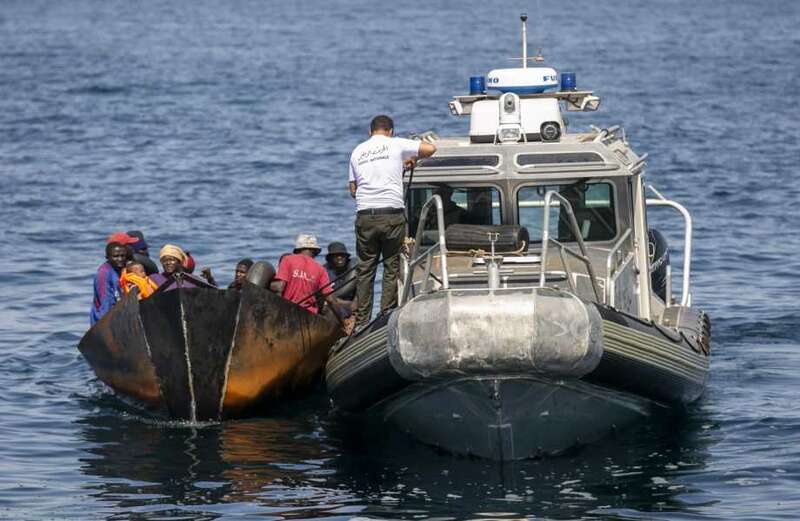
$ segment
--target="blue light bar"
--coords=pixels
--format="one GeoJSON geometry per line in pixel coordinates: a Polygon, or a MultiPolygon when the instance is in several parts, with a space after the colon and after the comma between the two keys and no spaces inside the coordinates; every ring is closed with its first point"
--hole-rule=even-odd
{"type": "Polygon", "coordinates": [[[561,72],[561,91],[572,91],[576,90],[576,74],[573,72],[561,72]]]}
{"type": "Polygon", "coordinates": [[[474,95],[485,94],[486,90],[486,84],[484,76],[471,76],[470,79],[470,95],[474,95]]]}

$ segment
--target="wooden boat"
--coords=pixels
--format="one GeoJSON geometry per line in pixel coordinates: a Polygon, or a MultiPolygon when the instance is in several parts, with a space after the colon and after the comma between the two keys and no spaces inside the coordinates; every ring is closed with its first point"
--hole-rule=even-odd
{"type": "Polygon", "coordinates": [[[315,385],[327,359],[330,346],[341,336],[340,326],[332,319],[313,314],[261,287],[247,283],[241,291],[203,288],[183,288],[162,292],[140,302],[134,295],[125,297],[84,335],[78,347],[99,378],[120,395],[131,398],[157,413],[172,419],[194,421],[213,421],[255,414],[277,402],[303,394],[315,385]]]}

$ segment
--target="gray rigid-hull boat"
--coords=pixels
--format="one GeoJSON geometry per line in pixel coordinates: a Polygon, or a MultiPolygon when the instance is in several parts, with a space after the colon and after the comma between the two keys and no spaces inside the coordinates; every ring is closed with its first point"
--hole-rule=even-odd
{"type": "Polygon", "coordinates": [[[169,419],[192,421],[214,421],[263,413],[281,402],[304,394],[317,385],[331,346],[343,334],[336,321],[310,312],[255,284],[245,283],[241,291],[203,288],[181,288],[157,293],[140,302],[133,293],[124,297],[83,336],[78,347],[100,380],[119,394],[169,419]]]}
{"type": "MultiPolygon", "coordinates": [[[[559,103],[569,110],[595,110],[600,100],[590,91],[533,92],[510,87],[496,95],[479,93],[455,97],[449,106],[454,114],[471,116],[469,137],[437,139],[437,154],[419,163],[409,190],[409,225],[416,232],[414,246],[404,258],[398,306],[338,346],[326,364],[327,389],[337,409],[379,417],[423,442],[456,453],[506,460],[560,452],[577,444],[594,441],[637,420],[683,408],[703,395],[709,369],[710,323],[706,314],[690,305],[691,218],[685,208],[644,184],[645,157],[633,152],[619,127],[567,134],[559,103]],[[681,294],[673,294],[667,244],[661,233],[648,229],[647,210],[661,207],[676,211],[685,219],[681,294]],[[646,199],[646,189],[656,195],[646,199]]],[[[499,73],[493,85],[519,87],[499,73]]]]}

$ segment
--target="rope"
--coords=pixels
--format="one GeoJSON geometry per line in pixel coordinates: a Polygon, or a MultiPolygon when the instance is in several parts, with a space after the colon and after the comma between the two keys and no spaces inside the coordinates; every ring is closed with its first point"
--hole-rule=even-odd
{"type": "MultiPolygon", "coordinates": [[[[488,254],[486,251],[480,248],[475,249],[471,249],[467,251],[449,250],[447,252],[448,256],[452,254],[453,256],[462,255],[466,255],[474,257],[484,257],[488,254]]],[[[517,256],[521,256],[527,252],[528,246],[527,242],[523,241],[523,245],[519,249],[512,251],[508,252],[504,252],[503,255],[517,256]]]]}

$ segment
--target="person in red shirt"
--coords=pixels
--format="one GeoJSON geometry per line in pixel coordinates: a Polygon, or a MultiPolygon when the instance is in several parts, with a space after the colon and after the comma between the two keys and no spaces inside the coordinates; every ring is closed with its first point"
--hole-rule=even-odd
{"type": "Polygon", "coordinates": [[[337,318],[341,319],[336,311],[336,302],[327,272],[322,266],[314,260],[321,250],[314,235],[301,234],[297,237],[293,254],[285,256],[281,259],[275,279],[271,284],[272,291],[280,294],[285,299],[295,303],[312,313],[317,314],[319,310],[315,293],[320,292],[335,312],[337,318]]]}

